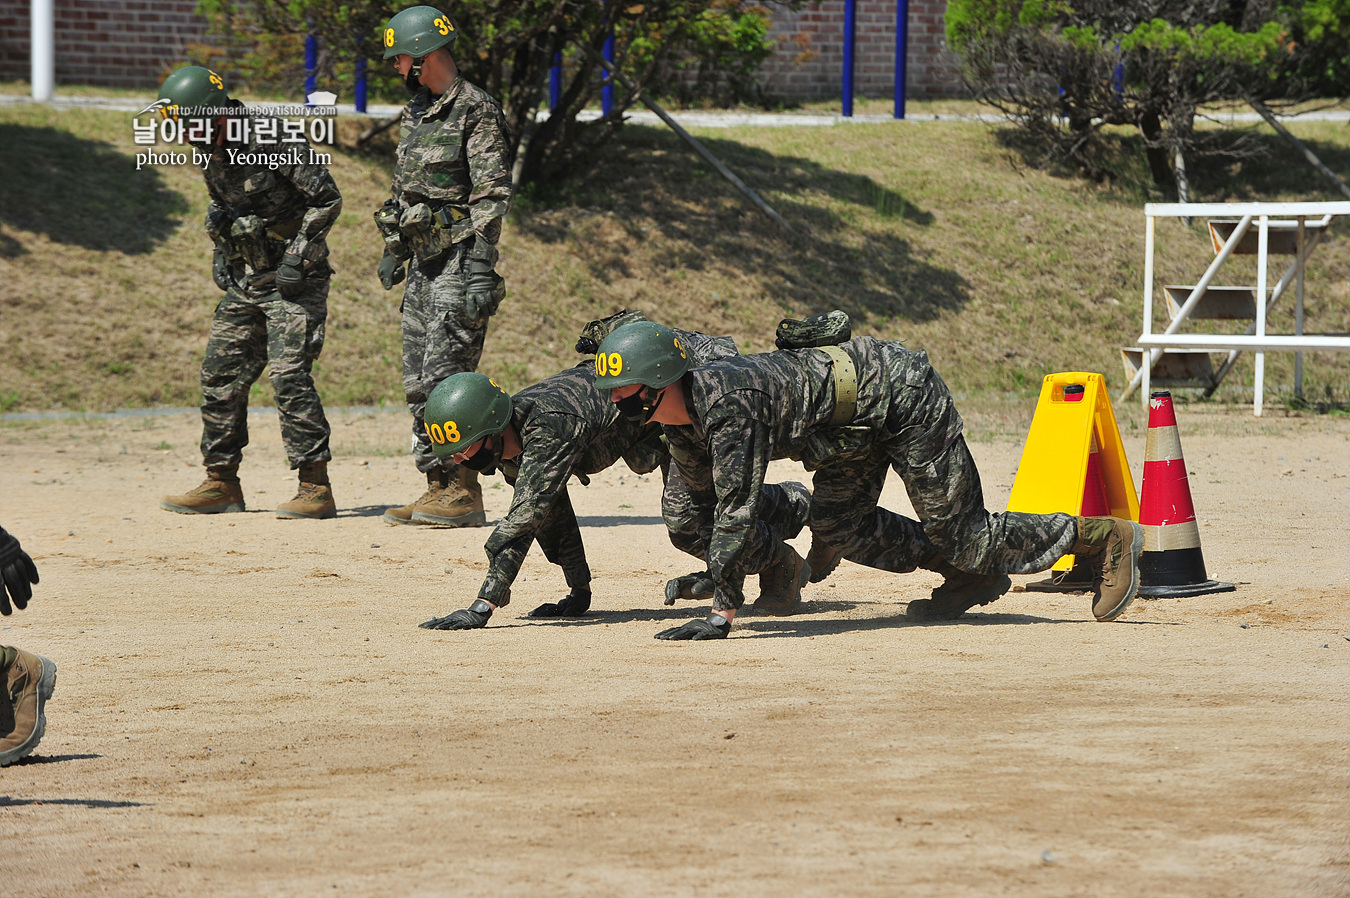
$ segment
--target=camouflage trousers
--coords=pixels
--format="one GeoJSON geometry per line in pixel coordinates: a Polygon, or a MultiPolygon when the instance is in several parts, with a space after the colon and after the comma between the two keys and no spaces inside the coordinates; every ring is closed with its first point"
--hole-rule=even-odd
{"type": "MultiPolygon", "coordinates": [[[[804,485],[795,482],[762,485],[758,507],[758,520],[764,527],[756,529],[756,537],[746,545],[742,576],[758,573],[770,566],[786,553],[786,540],[795,538],[806,524],[810,509],[811,493],[804,485]]],[[[662,514],[672,545],[681,551],[705,562],[714,524],[712,517],[700,516],[679,467],[671,464],[662,495],[662,514]]],[[[710,471],[704,489],[712,491],[712,479],[710,471]]],[[[711,504],[704,507],[716,507],[714,497],[711,504]]]]}
{"type": "Polygon", "coordinates": [[[1077,536],[1075,518],[1066,514],[991,513],[986,510],[979,474],[962,434],[962,422],[946,385],[931,367],[922,382],[893,386],[883,434],[864,455],[825,464],[815,472],[809,520],[813,535],[835,547],[850,561],[889,571],[908,572],[938,553],[959,569],[979,573],[1031,573],[1046,570],[1068,551],[1077,536]],[[877,504],[889,468],[900,474],[919,522],[881,508],[877,504]]]}
{"type": "Polygon", "coordinates": [[[247,404],[251,387],[268,367],[276,405],[284,449],[292,469],[308,463],[330,460],[330,427],[311,374],[313,364],[320,355],[325,337],[327,279],[307,279],[305,294],[284,299],[278,292],[250,300],[233,290],[227,293],[215,310],[201,371],[203,432],[201,449],[206,467],[238,466],[248,440],[247,404]]]}
{"type": "Polygon", "coordinates": [[[435,458],[425,429],[423,416],[428,395],[435,386],[451,374],[476,370],[483,350],[487,326],[469,327],[461,323],[456,314],[464,302],[466,286],[465,268],[470,241],[463,241],[455,246],[443,260],[432,262],[411,261],[402,308],[403,383],[407,405],[413,417],[412,450],[418,469],[424,473],[438,467],[454,469],[453,463],[435,458]]]}

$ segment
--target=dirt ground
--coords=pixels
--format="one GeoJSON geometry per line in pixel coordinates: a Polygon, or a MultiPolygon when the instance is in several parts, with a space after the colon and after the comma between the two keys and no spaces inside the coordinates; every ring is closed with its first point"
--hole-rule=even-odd
{"type": "MultiPolygon", "coordinates": [[[[257,414],[243,474],[248,514],[193,517],[161,512],[157,499],[200,482],[195,415],[5,423],[0,429],[0,520],[33,554],[43,577],[30,608],[0,622],[0,640],[55,658],[60,670],[46,735],[34,758],[0,772],[0,882],[22,895],[816,895],[1243,896],[1350,895],[1350,423],[1344,417],[1252,420],[1249,411],[1182,412],[1182,435],[1210,575],[1238,583],[1237,592],[1183,600],[1137,601],[1118,623],[1094,623],[1086,597],[1017,592],[956,622],[913,626],[901,618],[907,601],[928,595],[935,574],[889,575],[848,564],[810,592],[807,613],[786,619],[740,616],[729,641],[683,644],[655,642],[653,632],[706,608],[661,605],[663,581],[695,567],[668,545],[658,515],[659,480],[613,469],[573,493],[596,578],[593,612],[581,622],[530,622],[525,612],[564,593],[561,575],[533,552],[508,606],[482,632],[428,632],[417,623],[471,602],[484,569],[483,531],[386,526],[379,513],[420,493],[400,413],[334,413],[337,521],[277,521],[270,510],[294,493],[272,415],[257,414]]],[[[973,442],[990,508],[1003,509],[1020,453],[1020,439],[973,442]]],[[[486,490],[490,518],[507,509],[511,491],[497,482],[486,490]]],[[[1136,479],[1142,467],[1143,434],[1125,434],[1136,479]]],[[[897,481],[884,502],[909,510],[897,481]]]]}

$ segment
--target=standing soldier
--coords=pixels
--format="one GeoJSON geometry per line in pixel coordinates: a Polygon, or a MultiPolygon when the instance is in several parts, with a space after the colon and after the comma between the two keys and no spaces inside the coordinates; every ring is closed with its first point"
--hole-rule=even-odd
{"type": "Polygon", "coordinates": [[[205,227],[215,244],[212,269],[216,285],[226,293],[215,310],[201,372],[203,433],[201,447],[208,480],[186,494],[163,497],[160,507],[182,513],[243,512],[246,507],[237,472],[248,439],[247,406],[250,387],[269,365],[283,443],[292,469],[299,469],[299,493],[276,510],[280,518],[332,518],[336,508],[327,472],[330,428],[310,372],[324,345],[327,297],[332,274],[325,237],[340,214],[342,198],[326,166],[310,162],[307,143],[299,161],[270,167],[267,160],[281,155],[275,140],[260,141],[260,133],[275,136],[288,133],[274,117],[261,115],[228,98],[221,76],[205,68],[188,65],[164,80],[159,93],[162,115],[188,121],[194,109],[204,113],[194,121],[204,126],[191,139],[211,152],[203,173],[210,198],[205,227]],[[226,131],[229,118],[237,122],[235,139],[226,131]]]}
{"type": "Polygon", "coordinates": [[[511,197],[512,150],[502,112],[495,100],[460,76],[450,50],[458,34],[448,16],[429,6],[403,9],[390,20],[383,32],[384,58],[391,59],[413,95],[403,114],[391,196],[374,215],[385,244],[378,275],[387,291],[405,278],[404,263],[410,260],[402,306],[403,380],[406,400],[413,417],[412,450],[418,469],[427,475],[427,491],[411,504],[387,510],[383,519],[397,524],[428,523],[452,526],[480,526],[486,522],[476,471],[435,455],[425,430],[423,416],[428,394],[435,385],[454,373],[477,370],[489,320],[505,293],[504,281],[496,272],[497,244],[511,197]]]}
{"type": "Polygon", "coordinates": [[[971,606],[991,602],[1010,587],[1006,574],[1045,571],[1066,552],[1086,556],[1098,572],[1092,613],[1102,622],[1116,619],[1137,594],[1143,537],[1141,525],[1120,519],[1015,513],[991,514],[985,509],[979,477],[963,436],[961,419],[948,390],[923,353],[908,350],[898,343],[859,337],[841,345],[736,357],[690,370],[677,339],[668,328],[641,322],[616,329],[598,349],[609,358],[609,374],[595,380],[617,403],[639,401],[666,430],[676,460],[698,501],[698,468],[708,469],[716,515],[707,564],[715,587],[713,614],[658,633],[657,638],[679,640],[725,638],[742,601],[743,574],[782,555],[777,539],[765,529],[757,513],[765,471],[771,458],[795,458],[815,473],[809,521],[813,534],[854,562],[901,573],[923,566],[944,572],[950,582],[906,613],[924,619],[955,617],[971,606]],[[876,505],[889,469],[899,472],[920,521],[912,521],[876,505]],[[676,436],[688,437],[684,454],[676,451],[676,436]]]}

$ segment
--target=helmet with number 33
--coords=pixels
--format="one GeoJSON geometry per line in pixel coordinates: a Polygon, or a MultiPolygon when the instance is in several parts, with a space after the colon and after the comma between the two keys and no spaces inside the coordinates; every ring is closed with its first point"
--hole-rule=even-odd
{"type": "Polygon", "coordinates": [[[415,60],[421,59],[440,47],[451,45],[457,38],[457,32],[449,17],[433,7],[425,6],[416,6],[401,11],[391,18],[382,32],[383,58],[390,59],[402,54],[407,54],[415,60]]]}
{"type": "Polygon", "coordinates": [[[186,66],[178,69],[165,78],[160,87],[159,98],[161,102],[160,115],[166,118],[177,118],[181,112],[199,109],[222,107],[229,103],[223,79],[215,72],[202,66],[186,66]]]}
{"type": "Polygon", "coordinates": [[[661,389],[680,379],[691,368],[688,355],[678,336],[668,328],[650,321],[640,321],[617,327],[599,346],[596,356],[596,387],[604,391],[630,385],[639,384],[655,389],[661,389]]]}
{"type": "Polygon", "coordinates": [[[423,417],[425,428],[435,456],[446,459],[464,450],[485,437],[502,432],[511,420],[513,408],[510,396],[494,381],[482,374],[474,372],[462,372],[450,376],[437,385],[428,397],[423,417]]]}

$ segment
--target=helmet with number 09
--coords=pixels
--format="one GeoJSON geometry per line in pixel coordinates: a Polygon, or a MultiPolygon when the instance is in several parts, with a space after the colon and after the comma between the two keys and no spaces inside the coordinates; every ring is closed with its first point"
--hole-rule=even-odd
{"type": "Polygon", "coordinates": [[[604,339],[597,351],[595,362],[596,378],[595,387],[606,390],[637,384],[660,390],[678,380],[690,369],[690,361],[686,350],[678,336],[671,329],[649,321],[640,321],[618,327],[604,339]]]}
{"type": "Polygon", "coordinates": [[[448,459],[486,437],[502,432],[510,422],[513,409],[510,396],[493,380],[477,372],[462,372],[450,376],[437,385],[428,397],[424,413],[424,427],[437,458],[448,459]]]}
{"type": "Polygon", "coordinates": [[[390,59],[402,54],[407,54],[415,60],[421,59],[438,48],[452,44],[457,38],[457,32],[449,17],[433,7],[417,6],[400,11],[389,20],[382,33],[382,41],[384,48],[383,59],[390,59]]]}
{"type": "Polygon", "coordinates": [[[177,118],[181,115],[192,110],[221,107],[229,103],[223,79],[215,72],[202,66],[185,66],[171,73],[161,84],[158,97],[160,102],[159,111],[161,116],[167,118],[177,118]]]}

